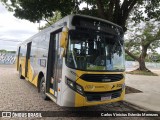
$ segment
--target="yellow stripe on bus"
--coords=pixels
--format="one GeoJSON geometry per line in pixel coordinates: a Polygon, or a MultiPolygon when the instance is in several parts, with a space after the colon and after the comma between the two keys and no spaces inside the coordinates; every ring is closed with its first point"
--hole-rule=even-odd
{"type": "Polygon", "coordinates": [[[50,88],[49,92],[52,94],[54,94],[54,90],[50,88]]]}

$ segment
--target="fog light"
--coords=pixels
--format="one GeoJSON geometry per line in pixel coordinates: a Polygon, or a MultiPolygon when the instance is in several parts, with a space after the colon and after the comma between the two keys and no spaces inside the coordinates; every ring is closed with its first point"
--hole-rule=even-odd
{"type": "Polygon", "coordinates": [[[76,91],[80,94],[84,96],[84,93],[83,89],[80,85],[76,84],[76,91]]]}
{"type": "Polygon", "coordinates": [[[77,85],[76,86],[76,90],[81,93],[83,93],[83,88],[81,86],[77,85]]]}

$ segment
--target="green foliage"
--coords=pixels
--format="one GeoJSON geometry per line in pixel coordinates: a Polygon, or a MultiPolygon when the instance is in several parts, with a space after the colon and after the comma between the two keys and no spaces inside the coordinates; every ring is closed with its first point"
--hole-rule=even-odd
{"type": "Polygon", "coordinates": [[[1,51],[0,49],[0,53],[16,53],[16,51],[9,51],[2,49],[1,51]]]}
{"type": "Polygon", "coordinates": [[[15,55],[16,51],[7,51],[7,53],[14,53],[15,55]]]}
{"type": "Polygon", "coordinates": [[[125,60],[128,61],[134,61],[134,59],[127,54],[125,54],[125,60]]]}
{"type": "Polygon", "coordinates": [[[61,13],[57,11],[55,12],[53,17],[48,18],[48,20],[45,20],[48,22],[43,26],[38,29],[41,30],[48,27],[54,23],[62,18],[61,13]]]}
{"type": "MultiPolygon", "coordinates": [[[[156,53],[150,53],[146,56],[145,61],[146,62],[158,62],[159,64],[160,60],[160,54],[159,54],[155,52],[156,53]]],[[[125,60],[128,61],[137,61],[135,59],[130,56],[126,53],[125,56],[125,60]]],[[[138,53],[131,53],[134,54],[136,56],[140,56],[140,52],[138,53]]]]}
{"type": "Polygon", "coordinates": [[[150,49],[153,53],[154,52],[156,51],[154,50],[160,46],[160,42],[157,40],[160,40],[160,28],[158,28],[158,23],[157,25],[153,25],[156,23],[152,22],[146,22],[145,26],[140,26],[143,24],[138,24],[138,26],[131,26],[127,33],[128,35],[128,40],[126,40],[126,47],[135,52],[139,52],[140,51],[142,46],[149,46],[149,51],[150,49]]]}
{"type": "MultiPolygon", "coordinates": [[[[159,61],[158,56],[159,56],[156,50],[156,48],[160,47],[160,26],[159,22],[158,22],[154,20],[149,21],[144,23],[138,24],[134,23],[132,20],[128,22],[128,28],[129,28],[127,32],[126,33],[127,38],[126,39],[125,43],[126,51],[128,51],[129,55],[134,59],[138,61],[143,60],[143,61],[152,62],[157,62],[159,61]]],[[[127,55],[127,59],[131,59],[128,57],[127,55]]]]}
{"type": "MultiPolygon", "coordinates": [[[[135,59],[130,56],[126,53],[125,54],[125,60],[128,61],[135,61],[135,59]]],[[[134,53],[134,55],[138,56],[140,54],[138,53],[134,53]]]]}
{"type": "Polygon", "coordinates": [[[146,62],[158,62],[159,64],[160,60],[160,54],[155,52],[156,53],[149,53],[147,57],[146,58],[146,62]]]}
{"type": "Polygon", "coordinates": [[[98,17],[101,18],[111,21],[123,27],[125,32],[127,30],[125,25],[128,18],[131,14],[131,11],[134,15],[133,16],[134,21],[149,20],[153,18],[156,18],[156,20],[160,20],[160,0],[122,0],[124,1],[118,0],[1,0],[1,1],[8,9],[10,11],[14,12],[15,16],[21,19],[26,19],[33,22],[38,22],[43,19],[43,20],[46,19],[51,18],[55,15],[55,11],[60,11],[62,16],[63,17],[69,14],[74,13],[85,14],[98,17]],[[82,3],[86,3],[86,5],[82,8],[84,9],[80,9],[80,4],[82,3]],[[144,13],[146,14],[144,16],[143,12],[144,13]]]}
{"type": "Polygon", "coordinates": [[[7,51],[3,49],[1,50],[0,51],[0,52],[4,52],[3,53],[7,52],[7,51]]]}
{"type": "Polygon", "coordinates": [[[54,12],[57,11],[61,11],[62,16],[66,16],[64,15],[70,14],[70,10],[71,12],[74,6],[74,2],[73,2],[69,0],[1,0],[1,2],[3,2],[5,4],[9,11],[14,11],[15,18],[16,17],[17,17],[21,19],[26,19],[32,22],[38,22],[43,19],[44,19],[55,16],[54,15],[54,12]]]}
{"type": "Polygon", "coordinates": [[[130,49],[131,51],[138,52],[142,50],[140,49],[144,46],[148,46],[148,48],[152,53],[157,52],[154,50],[160,46],[160,41],[159,43],[160,37],[160,25],[157,21],[157,24],[156,21],[152,21],[148,22],[139,24],[134,24],[128,27],[131,28],[126,32],[128,33],[126,33],[128,37],[125,43],[126,47],[130,49]],[[141,25],[144,24],[146,25],[141,25]]]}
{"type": "Polygon", "coordinates": [[[156,56],[157,58],[156,62],[160,62],[160,54],[156,56]]]}
{"type": "MultiPolygon", "coordinates": [[[[131,27],[127,26],[126,24],[129,17],[130,16],[132,16],[132,20],[136,25],[136,23],[140,23],[142,21],[149,21],[153,19],[153,17],[155,21],[159,21],[160,19],[160,0],[105,0],[1,0],[1,1],[8,9],[10,11],[14,12],[15,16],[21,19],[26,19],[32,22],[39,22],[40,20],[44,20],[48,19],[49,22],[53,21],[53,23],[57,20],[56,16],[57,12],[55,11],[59,11],[61,13],[61,17],[63,17],[69,14],[74,13],[84,14],[101,18],[111,21],[121,26],[124,30],[125,31],[129,28],[130,33],[128,41],[127,40],[126,45],[127,51],[128,49],[130,53],[133,53],[132,58],[135,56],[134,59],[139,58],[133,54],[139,52],[140,57],[141,56],[146,57],[146,48],[152,50],[150,51],[155,52],[155,49],[159,46],[160,42],[156,40],[158,40],[160,35],[160,31],[158,27],[158,29],[153,29],[157,26],[148,22],[143,28],[137,27],[136,26],[135,30],[130,30],[131,27]],[[80,4],[82,3],[86,3],[86,6],[83,6],[83,9],[80,9],[80,4]],[[141,50],[145,50],[142,55],[141,50]],[[136,31],[137,33],[133,32],[136,31]]],[[[44,26],[40,29],[42,29],[46,26],[44,26]]],[[[48,26],[48,24],[45,25],[48,26]]]]}
{"type": "Polygon", "coordinates": [[[150,21],[152,19],[156,19],[154,20],[159,21],[160,19],[160,15],[159,17],[160,13],[160,0],[139,0],[137,6],[134,6],[134,15],[133,20],[137,22],[140,22],[141,20],[144,21],[150,21]]]}

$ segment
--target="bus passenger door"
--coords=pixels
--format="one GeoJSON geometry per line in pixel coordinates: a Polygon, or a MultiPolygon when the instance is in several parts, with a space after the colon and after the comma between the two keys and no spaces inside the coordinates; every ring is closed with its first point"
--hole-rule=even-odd
{"type": "Polygon", "coordinates": [[[21,47],[18,48],[17,59],[17,72],[19,69],[19,63],[20,51],[21,47]]]}
{"type": "Polygon", "coordinates": [[[51,36],[50,45],[49,53],[48,64],[48,70],[47,74],[48,72],[49,84],[49,91],[52,95],[53,93],[53,96],[57,98],[58,94],[58,84],[61,79],[62,63],[62,59],[60,55],[60,50],[61,50],[59,42],[59,38],[60,34],[58,33],[53,34],[52,32],[51,36]]]}
{"type": "Polygon", "coordinates": [[[53,49],[53,65],[52,70],[53,68],[53,73],[51,79],[51,84],[54,86],[50,86],[53,88],[54,92],[54,96],[57,97],[57,91],[58,87],[57,89],[58,84],[57,86],[58,82],[56,81],[58,81],[57,76],[57,69],[58,57],[57,53],[58,55],[58,38],[57,40],[58,34],[56,34],[55,37],[53,44],[54,48],[53,49]]]}
{"type": "Polygon", "coordinates": [[[31,46],[31,42],[27,44],[27,47],[26,58],[25,71],[25,77],[29,79],[30,77],[29,78],[31,70],[30,60],[31,46]]]}

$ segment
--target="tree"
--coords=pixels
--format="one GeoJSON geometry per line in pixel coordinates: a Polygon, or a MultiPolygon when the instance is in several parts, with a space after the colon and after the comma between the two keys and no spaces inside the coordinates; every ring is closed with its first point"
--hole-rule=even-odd
{"type": "Polygon", "coordinates": [[[0,53],[16,53],[16,51],[8,51],[4,49],[2,49],[1,48],[0,53]]]}
{"type": "Polygon", "coordinates": [[[126,22],[132,10],[136,16],[134,18],[135,21],[152,19],[156,17],[158,20],[160,17],[160,10],[159,8],[160,4],[160,0],[123,0],[123,3],[122,0],[1,0],[1,2],[5,4],[8,9],[8,10],[13,11],[15,16],[21,19],[26,19],[33,22],[39,22],[40,20],[49,18],[54,16],[54,12],[56,11],[60,11],[62,16],[63,17],[76,11],[81,14],[85,14],[102,18],[113,22],[121,26],[126,32],[126,22]],[[82,8],[84,9],[80,10],[79,5],[84,1],[87,5],[82,8]],[[147,15],[143,16],[143,12],[147,13],[145,14],[147,15]],[[140,9],[138,8],[142,7],[145,9],[140,9]]]}
{"type": "Polygon", "coordinates": [[[147,61],[152,62],[154,62],[159,63],[160,61],[160,54],[158,53],[154,53],[150,54],[150,52],[147,57],[147,61]]]}
{"type": "Polygon", "coordinates": [[[57,21],[62,18],[61,13],[58,11],[56,11],[53,17],[49,17],[46,21],[48,22],[43,26],[38,29],[41,30],[48,27],[52,24],[56,22],[57,21]]]}
{"type": "Polygon", "coordinates": [[[151,52],[149,53],[156,53],[155,49],[159,47],[160,45],[160,24],[155,22],[156,21],[149,21],[144,24],[146,25],[138,24],[139,25],[132,24],[130,28],[132,29],[128,30],[126,34],[128,34],[128,39],[126,41],[126,47],[125,52],[135,60],[139,62],[139,66],[138,70],[146,71],[150,71],[146,68],[145,61],[145,59],[147,55],[147,50],[151,52]],[[136,54],[135,56],[135,53],[139,53],[138,55],[136,54]]]}
{"type": "Polygon", "coordinates": [[[1,49],[0,52],[4,52],[3,53],[7,52],[7,50],[1,49]]]}
{"type": "MultiPolygon", "coordinates": [[[[157,21],[160,20],[160,0],[1,0],[1,1],[8,9],[10,11],[14,12],[15,16],[21,19],[26,19],[32,22],[38,22],[43,19],[48,19],[49,17],[53,17],[55,13],[55,11],[60,11],[62,16],[63,17],[69,14],[74,13],[77,11],[79,14],[85,14],[98,17],[104,19],[108,20],[117,24],[121,26],[125,32],[127,31],[127,27],[126,25],[128,17],[133,13],[134,15],[133,20],[137,22],[140,22],[141,20],[145,21],[149,21],[151,19],[155,18],[157,21]],[[85,4],[87,5],[82,8],[84,9],[80,9],[80,5],[83,2],[87,3],[85,4]]],[[[142,57],[145,57],[146,46],[145,49],[142,49],[142,53],[143,53],[142,57]]],[[[126,49],[127,54],[131,56],[133,56],[128,52],[130,51],[126,49]]],[[[139,63],[143,65],[141,66],[144,66],[143,61],[139,63]]]]}

